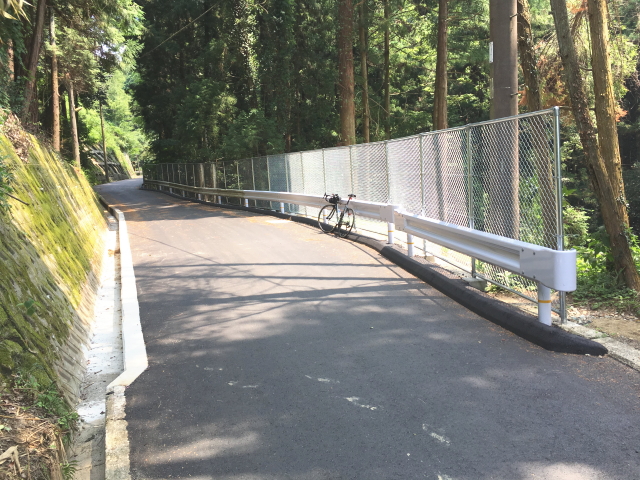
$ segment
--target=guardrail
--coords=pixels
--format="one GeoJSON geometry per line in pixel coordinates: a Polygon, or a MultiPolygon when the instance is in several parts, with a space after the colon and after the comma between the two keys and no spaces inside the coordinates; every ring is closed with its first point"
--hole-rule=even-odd
{"type": "MultiPolygon", "coordinates": [[[[381,203],[352,200],[350,205],[357,215],[387,222],[389,228],[388,243],[393,244],[393,233],[396,228],[407,233],[408,255],[413,256],[413,236],[418,237],[452,250],[520,275],[536,282],[538,287],[538,318],[541,323],[551,326],[551,288],[561,292],[569,292],[576,289],[577,274],[576,267],[576,250],[555,250],[537,245],[405,212],[401,206],[381,203]]],[[[145,186],[153,185],[167,189],[172,193],[176,191],[196,193],[199,200],[205,200],[202,195],[216,198],[215,203],[222,204],[222,197],[244,198],[244,205],[248,207],[248,200],[259,200],[280,203],[280,213],[284,213],[284,205],[289,204],[316,207],[321,207],[327,203],[322,196],[282,192],[195,187],[169,182],[145,179],[145,186]]]]}

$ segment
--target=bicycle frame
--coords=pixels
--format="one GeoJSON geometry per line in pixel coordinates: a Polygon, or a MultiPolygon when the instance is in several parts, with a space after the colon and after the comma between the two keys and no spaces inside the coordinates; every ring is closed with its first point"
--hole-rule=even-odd
{"type": "MultiPolygon", "coordinates": [[[[340,209],[340,198],[336,193],[330,196],[325,193],[324,198],[331,206],[330,212],[326,216],[324,212],[326,207],[322,208],[322,223],[325,223],[329,219],[334,218],[334,215],[338,215],[335,218],[336,222],[335,227],[330,231],[339,231],[342,227],[345,213],[350,210],[348,206],[352,198],[357,196],[349,193],[347,202],[345,204],[343,209],[340,209]]],[[[326,230],[325,233],[329,233],[326,230]]]]}

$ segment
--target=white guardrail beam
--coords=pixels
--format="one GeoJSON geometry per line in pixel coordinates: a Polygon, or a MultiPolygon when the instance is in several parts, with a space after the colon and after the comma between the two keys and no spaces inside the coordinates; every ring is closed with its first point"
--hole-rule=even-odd
{"type": "MultiPolygon", "coordinates": [[[[536,281],[538,285],[538,318],[543,323],[551,325],[551,304],[550,289],[567,292],[576,290],[576,250],[560,251],[441,221],[404,212],[400,206],[381,203],[363,201],[353,199],[349,205],[357,216],[361,216],[387,222],[389,233],[388,242],[393,245],[393,232],[395,228],[406,233],[408,239],[409,255],[413,257],[413,238],[418,237],[536,281]]],[[[157,180],[144,180],[173,189],[192,192],[216,197],[219,204],[222,196],[245,199],[244,205],[248,206],[248,199],[269,201],[279,203],[281,212],[284,213],[284,203],[321,208],[327,203],[321,196],[284,192],[241,190],[195,187],[157,180]]],[[[341,204],[346,204],[346,200],[341,200],[341,204]]]]}

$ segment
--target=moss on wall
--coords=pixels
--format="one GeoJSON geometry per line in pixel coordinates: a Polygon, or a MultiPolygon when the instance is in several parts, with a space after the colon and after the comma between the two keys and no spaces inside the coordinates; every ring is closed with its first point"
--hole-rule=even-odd
{"type": "Polygon", "coordinates": [[[13,374],[31,374],[43,385],[57,380],[56,365],[61,356],[61,347],[67,343],[71,331],[79,321],[78,312],[83,300],[88,278],[95,275],[102,253],[104,221],[97,198],[84,176],[40,146],[34,137],[26,162],[15,154],[11,142],[0,134],[0,155],[14,175],[13,194],[30,205],[10,199],[10,211],[0,211],[0,376],[5,381],[13,374]],[[21,304],[30,299],[37,302],[32,313],[21,304]]]}

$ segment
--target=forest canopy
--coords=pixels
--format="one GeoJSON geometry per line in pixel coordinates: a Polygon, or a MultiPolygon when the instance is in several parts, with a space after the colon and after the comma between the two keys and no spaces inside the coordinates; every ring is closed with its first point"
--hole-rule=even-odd
{"type": "MultiPolygon", "coordinates": [[[[486,120],[491,115],[490,7],[496,0],[208,0],[35,0],[31,3],[9,0],[0,3],[0,108],[21,117],[24,126],[51,140],[53,148],[78,166],[86,167],[86,151],[104,140],[106,149],[142,162],[211,162],[387,139],[486,120]]],[[[613,275],[640,261],[635,235],[640,231],[640,80],[638,65],[640,0],[518,0],[519,55],[517,111],[524,112],[556,106],[564,107],[562,130],[566,228],[573,233],[569,241],[601,268],[613,275]],[[598,189],[594,168],[603,161],[615,166],[608,170],[611,189],[598,189]],[[575,123],[579,99],[585,123],[575,123]],[[566,80],[573,68],[581,88],[566,80]],[[599,56],[596,42],[606,45],[605,56],[599,56]],[[603,87],[609,104],[599,103],[603,87]],[[606,126],[603,114],[615,117],[606,126]],[[617,250],[621,238],[625,253],[617,250]]],[[[640,279],[625,278],[625,283],[638,291],[640,279]]]]}

